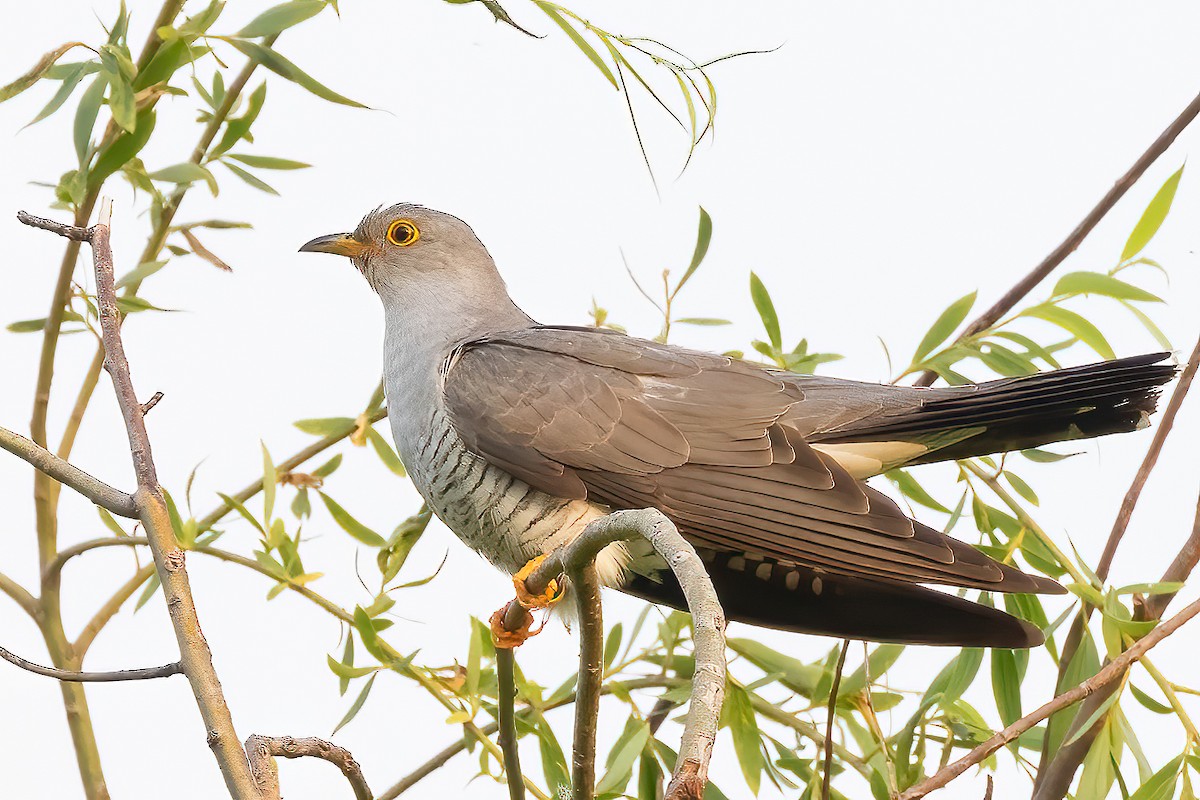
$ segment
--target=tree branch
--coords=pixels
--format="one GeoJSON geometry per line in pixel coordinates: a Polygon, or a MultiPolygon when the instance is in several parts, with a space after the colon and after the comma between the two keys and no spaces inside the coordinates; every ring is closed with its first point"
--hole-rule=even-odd
{"type": "Polygon", "coordinates": [[[97,505],[101,506],[115,514],[129,518],[137,518],[137,511],[132,496],[107,484],[69,463],[60,459],[40,445],[0,426],[0,447],[27,462],[40,472],[74,489],[97,505]]]}
{"type": "Polygon", "coordinates": [[[827,704],[827,713],[824,750],[824,768],[821,787],[821,800],[829,800],[832,774],[833,744],[833,729],[839,689],[848,649],[850,645],[850,639],[843,640],[827,704]]]}
{"type": "Polygon", "coordinates": [[[39,611],[39,602],[31,593],[18,583],[0,572],[0,592],[6,594],[15,602],[31,617],[36,619],[39,611]]]}
{"type": "Polygon", "coordinates": [[[236,735],[231,716],[212,662],[211,652],[200,628],[185,565],[185,553],[178,547],[160,487],[139,400],[134,389],[120,331],[120,315],[116,302],[112,253],[109,241],[111,202],[103,201],[97,224],[80,233],[39,224],[34,217],[27,223],[73,237],[82,236],[91,244],[106,368],[110,375],[125,424],[138,487],[134,499],[151,548],[180,650],[182,665],[191,685],[206,728],[208,741],[220,766],[228,789],[235,800],[259,800],[246,756],[236,735]]]}
{"type": "MultiPolygon", "coordinates": [[[[1095,572],[1102,584],[1107,578],[1117,549],[1124,537],[1141,494],[1155,466],[1200,365],[1200,338],[1198,340],[1155,429],[1153,439],[1133,480],[1123,499],[1095,572]]],[[[1101,719],[1090,730],[1068,745],[1051,749],[1054,743],[1048,736],[1042,749],[1035,784],[1035,795],[1041,797],[1062,797],[1099,730],[1101,719]]],[[[1063,645],[1055,686],[1061,689],[1065,674],[1081,642],[1093,609],[1091,605],[1085,602],[1073,621],[1063,645]]],[[[1090,699],[1076,715],[1075,724],[1092,716],[1091,712],[1109,693],[1103,692],[1094,699],[1090,699]]],[[[1149,618],[1160,618],[1172,596],[1151,597],[1158,609],[1149,618]]],[[[1192,556],[1187,555],[1188,544],[1176,558],[1182,568],[1192,556]]],[[[1168,573],[1180,574],[1178,570],[1168,569],[1168,573]]],[[[1188,568],[1183,578],[1192,571],[1188,568]]]]}
{"type": "Polygon", "coordinates": [[[178,661],[158,667],[100,672],[84,672],[45,667],[26,660],[0,646],[0,657],[8,662],[29,672],[67,682],[111,682],[156,679],[182,673],[184,668],[178,661]]]}
{"type": "Polygon", "coordinates": [[[515,655],[512,648],[496,648],[497,690],[497,721],[500,735],[499,743],[502,750],[505,774],[510,800],[524,800],[525,794],[519,757],[519,747],[515,716],[515,655]]]}
{"type": "Polygon", "coordinates": [[[1153,647],[1200,613],[1200,600],[1196,600],[1180,612],[1152,630],[1093,676],[992,736],[963,757],[942,769],[926,780],[902,793],[899,800],[916,800],[945,785],[1052,714],[1072,705],[1122,677],[1127,669],[1153,647]]]}
{"type": "MultiPolygon", "coordinates": [[[[1019,281],[994,304],[971,323],[955,341],[960,342],[987,329],[1018,303],[1072,253],[1125,194],[1195,118],[1200,112],[1200,95],[1198,95],[1158,137],[1068,236],[1027,275],[1019,281]]],[[[913,384],[919,386],[930,386],[938,377],[936,372],[927,369],[913,384]]]]}
{"type": "Polygon", "coordinates": [[[299,738],[252,735],[246,739],[245,748],[250,760],[250,768],[262,800],[280,800],[279,772],[274,757],[296,758],[307,757],[319,758],[333,764],[339,768],[353,789],[356,800],[372,800],[372,794],[366,782],[359,765],[348,750],[316,737],[299,738]]]}
{"type": "Polygon", "coordinates": [[[82,659],[99,633],[137,590],[155,572],[155,564],[149,563],[140,568],[123,584],[114,593],[94,614],[81,630],[73,645],[77,657],[82,659]]]}
{"type": "MultiPolygon", "coordinates": [[[[563,574],[570,574],[593,562],[602,549],[617,542],[645,538],[673,572],[684,593],[692,616],[695,665],[690,704],[675,770],[664,800],[700,800],[707,784],[707,773],[723,700],[726,671],[724,645],[725,618],[715,591],[699,557],[670,520],[658,510],[652,509],[618,511],[593,521],[570,543],[548,555],[525,581],[526,587],[534,594],[543,592],[550,582],[563,574]]],[[[499,612],[507,630],[518,630],[528,613],[515,599],[499,612]]]]}
{"type": "Polygon", "coordinates": [[[580,649],[574,722],[572,769],[572,800],[592,800],[595,793],[595,762],[600,693],[603,675],[604,632],[599,580],[594,562],[590,562],[582,568],[571,573],[570,581],[574,591],[580,635],[580,649]]]}
{"type": "MultiPolygon", "coordinates": [[[[1085,701],[1075,715],[1064,736],[1064,740],[1075,740],[1058,748],[1051,759],[1038,771],[1033,797],[1037,800],[1050,800],[1064,797],[1077,770],[1086,756],[1106,717],[1102,715],[1094,720],[1088,730],[1076,735],[1084,721],[1092,720],[1111,694],[1119,687],[1119,682],[1113,682],[1085,701]]],[[[1179,552],[1160,578],[1160,582],[1185,582],[1200,561],[1200,498],[1198,498],[1196,516],[1191,533],[1179,552]]],[[[1135,616],[1141,620],[1159,619],[1175,594],[1153,595],[1137,609],[1135,616]]]]}

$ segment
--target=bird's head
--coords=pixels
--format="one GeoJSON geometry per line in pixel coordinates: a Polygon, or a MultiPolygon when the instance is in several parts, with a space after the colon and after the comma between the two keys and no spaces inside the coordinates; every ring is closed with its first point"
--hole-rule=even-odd
{"type": "Polygon", "coordinates": [[[305,243],[299,251],[329,253],[348,257],[380,295],[413,282],[456,283],[495,273],[495,267],[488,253],[469,225],[452,215],[413,204],[402,203],[369,212],[353,232],[324,235],[305,243]]]}

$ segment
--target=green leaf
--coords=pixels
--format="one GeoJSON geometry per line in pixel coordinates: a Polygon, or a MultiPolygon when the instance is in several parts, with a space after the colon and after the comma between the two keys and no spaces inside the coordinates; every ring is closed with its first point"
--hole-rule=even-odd
{"type": "Polygon", "coordinates": [[[55,49],[44,54],[30,70],[9,84],[0,88],[0,103],[5,101],[21,93],[43,78],[53,65],[64,55],[76,46],[84,46],[82,42],[68,42],[55,49]]]}
{"type": "Polygon", "coordinates": [[[1129,800],[1170,800],[1174,797],[1176,787],[1183,763],[1184,754],[1180,754],[1173,759],[1147,780],[1130,796],[1129,800]]]}
{"type": "Polygon", "coordinates": [[[1003,475],[1018,494],[1027,501],[1036,506],[1040,505],[1039,498],[1032,488],[1022,479],[1012,472],[1005,470],[1003,475]]]}
{"type": "Polygon", "coordinates": [[[298,161],[273,157],[230,153],[228,157],[252,167],[267,169],[284,170],[292,170],[308,168],[310,164],[298,161]]]}
{"type": "Polygon", "coordinates": [[[234,174],[252,187],[269,194],[278,196],[279,192],[271,186],[251,173],[233,164],[223,161],[221,163],[234,174]]]}
{"type": "Polygon", "coordinates": [[[1117,299],[1147,302],[1164,302],[1161,298],[1147,291],[1107,274],[1087,271],[1067,273],[1057,282],[1052,294],[1056,296],[1075,294],[1096,294],[1117,299]]]}
{"type": "Polygon", "coordinates": [[[292,0],[272,7],[260,14],[235,34],[239,38],[253,38],[270,36],[279,33],[320,13],[326,5],[324,0],[292,0]]]}
{"type": "Polygon", "coordinates": [[[1103,335],[1095,325],[1077,313],[1060,307],[1047,304],[1041,304],[1025,310],[1021,315],[1044,320],[1060,327],[1073,335],[1104,358],[1110,360],[1115,358],[1115,353],[1103,335]]]}
{"type": "Polygon", "coordinates": [[[386,540],[381,536],[355,519],[330,497],[323,492],[318,492],[331,515],[341,528],[357,540],[369,546],[378,548],[386,545],[386,540]]]}
{"type": "Polygon", "coordinates": [[[133,133],[136,126],[136,108],[132,86],[123,75],[110,75],[109,86],[109,107],[114,121],[126,132],[133,133]]]}
{"type": "Polygon", "coordinates": [[[780,681],[786,688],[811,699],[822,674],[822,669],[818,666],[806,664],[790,656],[782,654],[755,640],[732,637],[727,640],[727,646],[765,673],[780,675],[780,681]]]}
{"type": "Polygon", "coordinates": [[[335,734],[352,720],[362,708],[365,703],[373,685],[376,675],[372,675],[351,706],[347,713],[335,727],[331,733],[331,736],[335,734]]]}
{"type": "Polygon", "coordinates": [[[682,324],[688,324],[700,326],[720,326],[733,324],[729,320],[717,318],[697,317],[688,317],[686,318],[675,319],[675,323],[682,324]]]}
{"type": "Polygon", "coordinates": [[[1135,256],[1148,244],[1157,232],[1165,219],[1172,205],[1184,167],[1181,167],[1167,179],[1146,208],[1124,246],[1121,256],[1121,262],[1126,261],[1135,256]]]}
{"type": "Polygon", "coordinates": [[[619,89],[618,81],[609,67],[597,52],[569,22],[564,18],[555,4],[541,0],[535,0],[536,5],[545,13],[559,26],[605,77],[615,89],[619,89]]]}
{"type": "Polygon", "coordinates": [[[726,702],[722,715],[731,732],[735,751],[744,778],[751,793],[757,795],[761,782],[761,775],[764,765],[760,735],[750,697],[746,690],[734,680],[728,680],[726,690],[726,702]]]}
{"type": "Polygon", "coordinates": [[[1059,454],[1037,448],[1032,448],[1020,451],[1022,455],[1031,461],[1039,463],[1052,463],[1072,458],[1079,453],[1065,454],[1059,454]]]}
{"type": "Polygon", "coordinates": [[[133,133],[123,133],[110,145],[102,150],[95,164],[88,174],[88,186],[92,188],[99,187],[109,176],[126,166],[141,150],[149,140],[156,123],[156,117],[152,107],[147,106],[138,113],[136,127],[133,133]]]}
{"type": "Polygon", "coordinates": [[[148,578],[146,586],[135,605],[135,612],[143,607],[157,591],[161,585],[159,577],[156,572],[148,578]]]}
{"type": "Polygon", "coordinates": [[[403,477],[407,475],[405,468],[393,448],[380,433],[371,426],[366,426],[367,437],[379,458],[390,471],[399,476],[403,477]]]}
{"type": "Polygon", "coordinates": [[[264,521],[270,521],[273,515],[278,477],[274,463],[265,444],[260,442],[262,454],[263,472],[263,483],[264,521]]]}
{"type": "Polygon", "coordinates": [[[205,181],[215,197],[217,193],[216,179],[207,168],[191,162],[182,162],[148,174],[154,180],[186,185],[198,181],[205,181]]]}
{"type": "Polygon", "coordinates": [[[97,505],[96,508],[103,524],[118,537],[124,537],[129,535],[116,521],[114,517],[105,509],[97,505]]]}
{"type": "Polygon", "coordinates": [[[72,66],[70,73],[62,79],[62,84],[51,99],[28,125],[32,125],[51,116],[61,107],[74,91],[85,76],[95,71],[96,67],[95,62],[83,62],[72,66]]]}
{"type": "Polygon", "coordinates": [[[333,418],[315,418],[296,421],[293,425],[304,433],[323,437],[343,434],[355,428],[355,419],[346,417],[335,417],[333,418]]]}
{"type": "Polygon", "coordinates": [[[1006,727],[1021,717],[1021,680],[1014,652],[1008,649],[995,648],[991,649],[992,683],[993,692],[1001,719],[1006,727]]]}
{"type": "Polygon", "coordinates": [[[608,768],[595,785],[595,794],[598,796],[623,789],[631,777],[634,763],[650,737],[649,725],[644,721],[630,717],[625,729],[614,745],[608,759],[608,768]]]}
{"type": "Polygon", "coordinates": [[[1121,301],[1124,306],[1134,315],[1155,340],[1159,346],[1166,350],[1173,350],[1174,348],[1171,342],[1155,322],[1142,310],[1125,301],[1121,301]]]}
{"type": "Polygon", "coordinates": [[[890,669],[906,649],[904,645],[892,644],[882,644],[875,647],[869,654],[866,666],[861,666],[841,681],[838,693],[839,698],[852,696],[866,690],[868,677],[874,683],[890,669]]]}
{"type": "Polygon", "coordinates": [[[782,349],[782,339],[778,317],[772,300],[765,286],[755,273],[751,271],[750,278],[750,288],[752,299],[767,332],[770,342],[776,350],[782,349]]]}
{"type": "Polygon", "coordinates": [[[933,680],[924,695],[923,702],[937,699],[943,708],[953,704],[972,683],[982,662],[983,652],[982,648],[964,648],[933,680]]]}
{"type": "MultiPolygon", "coordinates": [[[[696,243],[691,261],[687,269],[675,288],[673,294],[677,294],[696,271],[704,259],[710,244],[712,232],[712,221],[707,211],[701,206],[696,243]]],[[[715,324],[727,324],[723,320],[715,324]]]]}
{"type": "Polygon", "coordinates": [[[1129,686],[1138,702],[1144,707],[1157,714],[1164,715],[1170,715],[1175,713],[1172,708],[1159,702],[1141,690],[1135,685],[1130,682],[1129,686]]]}
{"type": "Polygon", "coordinates": [[[343,455],[339,453],[334,455],[331,459],[313,471],[312,474],[316,477],[321,478],[325,478],[332,474],[340,465],[343,459],[343,455]]]}
{"type": "Polygon", "coordinates": [[[81,166],[85,164],[90,146],[92,133],[107,86],[108,76],[102,73],[95,78],[84,92],[77,106],[73,126],[73,137],[78,161],[81,166]]]}
{"type": "Polygon", "coordinates": [[[218,496],[228,505],[239,513],[242,517],[253,525],[259,532],[265,536],[266,532],[262,525],[254,515],[250,513],[243,503],[237,499],[229,495],[217,492],[218,496]]]}
{"type": "Polygon", "coordinates": [[[29,333],[42,331],[45,328],[46,318],[38,318],[40,319],[23,320],[10,323],[6,326],[6,330],[13,333],[29,333]]]}
{"type": "Polygon", "coordinates": [[[376,666],[355,667],[351,664],[344,663],[335,659],[331,655],[327,655],[327,663],[332,672],[340,678],[347,679],[353,679],[362,677],[380,671],[382,667],[375,665],[376,666]]]}
{"type": "Polygon", "coordinates": [[[210,158],[216,158],[227,151],[239,141],[243,139],[251,140],[250,129],[260,112],[265,102],[267,87],[265,82],[251,93],[247,105],[247,110],[239,117],[229,120],[226,126],[225,132],[216,147],[210,150],[210,158]]]}
{"type": "Polygon", "coordinates": [[[168,260],[161,260],[144,263],[125,274],[116,282],[115,287],[120,288],[133,284],[139,284],[147,278],[163,268],[168,262],[168,260]]]}
{"type": "Polygon", "coordinates": [[[977,292],[972,292],[953,302],[945,309],[929,329],[917,347],[912,360],[914,364],[919,363],[937,347],[946,341],[963,322],[973,306],[977,296],[977,292]]]}
{"type": "Polygon", "coordinates": [[[907,472],[901,469],[896,469],[886,472],[885,476],[894,482],[903,494],[919,504],[938,511],[949,514],[950,510],[934,498],[922,487],[920,483],[907,472]]]}
{"type": "Polygon", "coordinates": [[[368,107],[335,92],[317,81],[287,59],[269,47],[253,42],[235,39],[226,39],[229,43],[248,57],[258,62],[268,69],[293,82],[327,101],[359,108],[368,107]]]}

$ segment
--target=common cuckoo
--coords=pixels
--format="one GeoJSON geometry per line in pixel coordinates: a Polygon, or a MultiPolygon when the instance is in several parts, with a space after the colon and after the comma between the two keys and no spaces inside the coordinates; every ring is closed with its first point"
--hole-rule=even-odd
{"type": "MultiPolygon", "coordinates": [[[[729,619],[778,629],[881,641],[968,646],[1029,647],[1044,641],[1039,628],[998,610],[931,588],[929,584],[1002,592],[1062,593],[1050,578],[1026,574],[912,518],[864,480],[895,467],[963,458],[1144,428],[1161,386],[1175,374],[1162,353],[965,386],[923,389],[803,375],[596,328],[538,324],[514,304],[488,252],[466,222],[411,203],[369,212],[354,232],[314,238],[300,249],[348,256],[382,300],[385,321],[384,376],[394,442],[415,486],[434,512],[468,545],[509,573],[575,537],[590,521],[615,509],[656,507],[670,517],[702,557],[729,619]]],[[[603,583],[653,602],[684,608],[682,594],[672,575],[646,546],[610,546],[596,563],[603,583]]]]}

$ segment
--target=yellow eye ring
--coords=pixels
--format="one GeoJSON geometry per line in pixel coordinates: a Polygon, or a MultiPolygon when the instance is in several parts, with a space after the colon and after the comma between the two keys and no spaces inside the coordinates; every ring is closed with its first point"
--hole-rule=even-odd
{"type": "Polygon", "coordinates": [[[414,244],[420,237],[420,233],[415,223],[406,219],[399,219],[390,224],[387,231],[387,238],[389,242],[398,246],[408,246],[414,244]]]}

